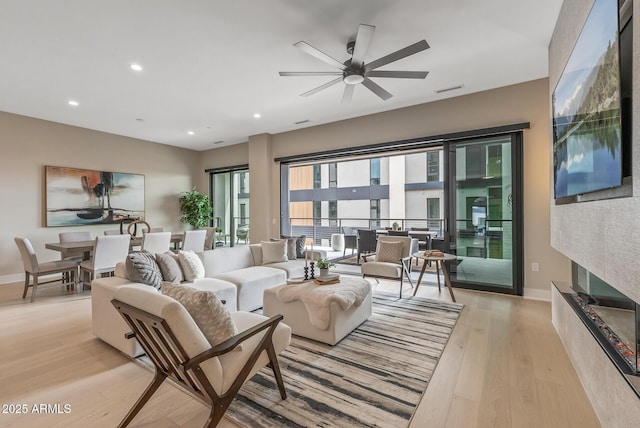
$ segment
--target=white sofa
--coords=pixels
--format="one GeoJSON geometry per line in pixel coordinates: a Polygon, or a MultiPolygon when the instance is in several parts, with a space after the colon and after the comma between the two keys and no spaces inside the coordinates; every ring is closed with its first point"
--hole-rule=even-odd
{"type": "MultiPolygon", "coordinates": [[[[246,246],[224,247],[198,253],[205,269],[205,279],[183,284],[196,288],[214,291],[219,298],[226,301],[230,311],[250,311],[263,307],[263,290],[285,283],[287,278],[304,276],[304,258],[285,262],[262,265],[262,248],[259,243],[246,246]]],[[[95,279],[91,282],[92,294],[92,317],[93,331],[96,336],[129,356],[135,357],[142,354],[142,349],[135,340],[126,339],[125,334],[131,330],[111,304],[116,291],[122,286],[131,284],[146,287],[151,286],[139,283],[133,283],[127,279],[124,263],[119,263],[115,276],[95,279]]],[[[322,254],[316,253],[310,256],[317,260],[322,254]]]]}

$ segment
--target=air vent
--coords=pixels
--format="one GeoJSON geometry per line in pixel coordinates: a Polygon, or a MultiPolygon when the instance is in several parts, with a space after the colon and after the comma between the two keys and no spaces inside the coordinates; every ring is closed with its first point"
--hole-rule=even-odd
{"type": "Polygon", "coordinates": [[[214,145],[222,144],[224,141],[222,140],[217,141],[213,142],[214,145]]]}
{"type": "Polygon", "coordinates": [[[299,125],[304,124],[309,122],[309,120],[301,120],[303,121],[294,122],[295,125],[299,125]]]}
{"type": "Polygon", "coordinates": [[[460,84],[462,85],[459,85],[447,88],[436,90],[434,91],[438,94],[451,91],[460,89],[464,87],[464,85],[460,84]]]}

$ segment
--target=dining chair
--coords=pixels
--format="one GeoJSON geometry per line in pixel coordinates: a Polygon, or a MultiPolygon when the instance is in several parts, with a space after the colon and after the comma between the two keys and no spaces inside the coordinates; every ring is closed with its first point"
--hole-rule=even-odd
{"type": "Polygon", "coordinates": [[[185,231],[183,240],[182,249],[184,251],[190,250],[196,252],[202,252],[204,249],[207,230],[189,230],[185,231]]]}
{"type": "MultiPolygon", "coordinates": [[[[93,249],[93,258],[90,260],[86,260],[80,263],[80,275],[85,274],[89,275],[89,282],[94,279],[96,274],[111,274],[115,271],[115,267],[118,262],[124,262],[129,252],[131,235],[127,234],[118,235],[100,236],[96,237],[93,249]]],[[[84,286],[84,276],[81,280],[84,286]]]]}
{"type": "Polygon", "coordinates": [[[205,227],[202,229],[206,231],[206,237],[204,243],[204,248],[205,250],[209,250],[213,249],[215,235],[216,233],[216,227],[205,227]]]}
{"type": "Polygon", "coordinates": [[[165,253],[170,250],[171,240],[171,232],[152,232],[150,233],[145,233],[142,239],[141,250],[145,250],[153,254],[161,253],[165,253]]]}
{"type": "Polygon", "coordinates": [[[58,283],[54,286],[68,286],[73,285],[74,291],[77,284],[77,280],[78,264],[73,261],[68,261],[62,260],[49,262],[39,263],[31,242],[27,238],[19,237],[14,238],[20,252],[25,272],[25,284],[22,298],[25,298],[29,287],[32,287],[32,290],[30,302],[34,302],[36,297],[37,290],[40,285],[58,283]],[[39,276],[45,275],[58,274],[63,274],[63,278],[49,280],[42,282],[39,281],[39,276]],[[33,284],[29,283],[29,276],[33,276],[33,284]],[[69,274],[66,281],[64,274],[69,274]]]}
{"type": "MultiPolygon", "coordinates": [[[[81,231],[79,232],[61,232],[58,234],[60,243],[72,242],[89,241],[93,239],[90,231],[81,231]]],[[[62,260],[71,260],[80,263],[83,258],[82,252],[78,252],[73,250],[64,249],[60,251],[62,260]]]]}

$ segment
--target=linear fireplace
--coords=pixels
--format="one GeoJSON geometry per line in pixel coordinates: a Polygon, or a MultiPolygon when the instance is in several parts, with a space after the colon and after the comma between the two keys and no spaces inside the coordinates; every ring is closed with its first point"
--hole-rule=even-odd
{"type": "Polygon", "coordinates": [[[560,290],[564,298],[574,310],[615,365],[640,398],[640,344],[638,336],[640,332],[640,305],[623,294],[584,268],[573,262],[572,267],[572,283],[570,288],[560,290]]]}

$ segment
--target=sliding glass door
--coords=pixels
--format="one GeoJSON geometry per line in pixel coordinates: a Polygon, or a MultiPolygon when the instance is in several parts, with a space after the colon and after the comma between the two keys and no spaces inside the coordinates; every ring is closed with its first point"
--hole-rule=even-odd
{"type": "Polygon", "coordinates": [[[214,242],[214,247],[249,244],[249,171],[245,167],[232,170],[210,171],[210,184],[214,215],[213,226],[218,228],[214,242]]]}
{"type": "Polygon", "coordinates": [[[521,134],[516,133],[510,135],[467,141],[449,143],[448,148],[449,179],[447,184],[449,204],[447,235],[448,250],[458,256],[456,263],[450,266],[452,283],[459,287],[518,294],[522,293],[522,222],[521,134]]]}

